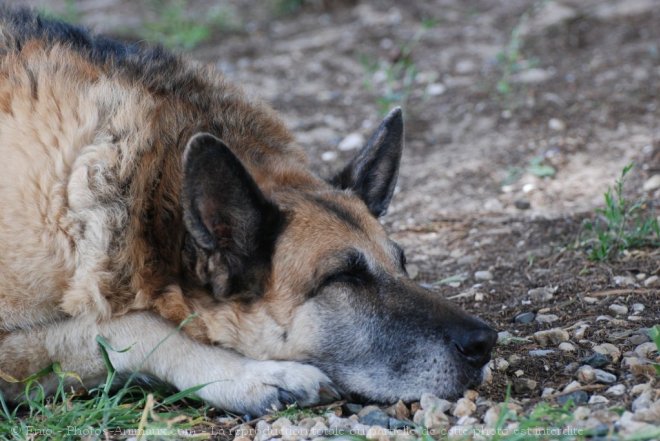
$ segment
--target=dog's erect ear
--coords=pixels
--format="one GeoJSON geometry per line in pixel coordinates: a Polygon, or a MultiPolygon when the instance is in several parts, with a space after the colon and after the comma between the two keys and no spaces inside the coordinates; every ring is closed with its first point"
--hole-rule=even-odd
{"type": "MultiPolygon", "coordinates": [[[[235,278],[249,277],[250,269],[268,262],[281,220],[281,214],[278,208],[264,196],[251,176],[240,161],[221,140],[207,133],[199,133],[191,138],[185,150],[183,158],[183,184],[182,201],[185,226],[197,245],[210,254],[219,254],[227,267],[225,268],[228,285],[235,284],[235,278]]],[[[225,293],[232,290],[231,286],[213,287],[217,296],[218,290],[225,293]]]]}
{"type": "Polygon", "coordinates": [[[403,121],[401,109],[397,108],[391,111],[358,154],[331,182],[335,186],[342,189],[350,189],[360,196],[374,216],[378,217],[384,215],[387,210],[394,191],[397,179],[403,143],[403,121]]]}

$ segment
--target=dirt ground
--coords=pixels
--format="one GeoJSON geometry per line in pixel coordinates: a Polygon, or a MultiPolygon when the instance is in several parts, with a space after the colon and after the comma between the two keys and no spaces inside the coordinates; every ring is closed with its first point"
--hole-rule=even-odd
{"type": "MultiPolygon", "coordinates": [[[[646,197],[649,210],[659,207],[660,190],[651,184],[660,171],[660,2],[649,0],[604,1],[596,0],[530,1],[526,0],[304,1],[301,8],[285,13],[268,3],[243,0],[222,4],[234,14],[232,29],[216,29],[210,39],[189,52],[192,57],[216,65],[248,91],[270,102],[283,116],[309,154],[313,167],[325,176],[338,169],[378,123],[383,108],[403,105],[406,125],[406,145],[397,193],[385,222],[394,239],[404,246],[415,279],[514,336],[529,339],[497,346],[492,381],[477,392],[491,402],[503,401],[507,384],[513,384],[512,396],[526,409],[540,400],[543,391],[553,399],[575,378],[575,371],[599,344],[610,343],[620,350],[602,367],[626,387],[622,396],[607,395],[608,403],[590,405],[630,409],[636,397],[632,386],[646,383],[657,389],[657,379],[618,360],[637,356],[632,351],[645,340],[643,331],[660,321],[660,269],[660,250],[648,248],[627,253],[608,263],[593,263],[575,245],[583,231],[582,224],[602,202],[604,192],[628,162],[637,164],[627,182],[626,193],[630,198],[646,197]],[[535,332],[553,328],[568,329],[571,350],[540,344],[532,337],[535,332]],[[415,70],[409,85],[388,78],[397,66],[406,64],[415,70]],[[533,313],[531,323],[518,323],[513,319],[524,312],[533,313]],[[534,164],[552,168],[545,178],[534,164]],[[539,298],[533,289],[545,287],[548,294],[539,298]],[[626,306],[629,312],[615,312],[610,305],[626,306]],[[536,349],[550,349],[551,353],[528,355],[536,349]]],[[[103,32],[139,39],[139,27],[156,13],[143,3],[124,0],[87,0],[75,2],[81,23],[103,32]]],[[[212,1],[189,1],[186,12],[202,18],[212,1]]],[[[596,383],[579,386],[590,395],[603,395],[612,384],[596,383]]],[[[28,1],[55,11],[65,11],[64,1],[28,1]]],[[[487,405],[478,407],[476,414],[484,414],[487,405]]]]}

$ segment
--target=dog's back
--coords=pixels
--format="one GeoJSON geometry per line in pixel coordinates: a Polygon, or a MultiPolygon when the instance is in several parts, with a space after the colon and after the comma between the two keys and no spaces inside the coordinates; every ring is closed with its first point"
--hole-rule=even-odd
{"type": "Polygon", "coordinates": [[[180,163],[184,144],[196,131],[218,132],[257,179],[268,174],[270,168],[287,169],[286,179],[312,184],[316,181],[303,167],[302,153],[292,146],[292,137],[268,108],[250,101],[214,71],[185,60],[162,49],[122,43],[89,34],[81,28],[39,18],[29,10],[0,9],[0,158],[0,203],[4,208],[0,213],[0,327],[8,330],[54,319],[62,311],[72,314],[88,311],[103,315],[132,306],[135,292],[146,302],[153,288],[164,285],[163,278],[179,271],[181,242],[180,187],[180,163]]]}

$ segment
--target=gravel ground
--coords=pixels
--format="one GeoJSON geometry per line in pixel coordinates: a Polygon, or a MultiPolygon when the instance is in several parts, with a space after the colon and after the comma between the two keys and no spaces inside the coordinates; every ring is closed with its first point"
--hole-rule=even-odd
{"type": "MultiPolygon", "coordinates": [[[[643,439],[660,439],[660,387],[651,363],[660,358],[646,331],[660,322],[660,250],[651,248],[632,250],[607,263],[591,262],[576,244],[584,234],[583,220],[591,218],[605,191],[628,162],[636,162],[624,190],[629,198],[646,198],[649,212],[660,204],[660,87],[660,3],[654,0],[524,0],[336,1],[303,1],[302,8],[288,14],[244,0],[225,3],[235,18],[233,29],[217,29],[209,40],[189,52],[193,57],[217,65],[233,80],[270,102],[283,116],[309,154],[313,167],[325,176],[342,165],[377,124],[379,108],[403,103],[406,117],[407,143],[397,194],[385,223],[394,238],[405,247],[411,275],[420,283],[490,321],[501,332],[487,383],[453,403],[426,394],[419,402],[385,407],[340,403],[320,409],[290,411],[249,422],[219,413],[211,423],[216,439],[315,439],[347,431],[371,439],[419,439],[425,426],[432,438],[490,439],[499,435],[519,439],[570,439],[584,437],[589,429],[593,439],[634,439],[632,435],[657,430],[643,439]],[[389,79],[399,65],[415,68],[408,85],[389,79]],[[531,422],[544,420],[564,433],[528,433],[531,422]],[[560,410],[570,399],[575,404],[562,412],[539,408],[544,402],[560,410]]],[[[76,3],[80,21],[108,34],[140,39],[140,27],[158,14],[143,3],[118,0],[82,0],[76,3]]],[[[189,1],[185,13],[202,18],[213,1],[189,1]]],[[[64,12],[64,1],[29,1],[33,4],[64,12]]]]}

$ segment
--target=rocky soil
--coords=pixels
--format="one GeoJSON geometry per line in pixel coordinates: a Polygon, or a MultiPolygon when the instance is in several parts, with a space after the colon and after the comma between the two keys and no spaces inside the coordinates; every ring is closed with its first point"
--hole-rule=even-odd
{"type": "MultiPolygon", "coordinates": [[[[628,198],[645,198],[648,212],[657,209],[660,198],[660,3],[653,0],[531,0],[303,1],[300,9],[285,14],[268,4],[237,0],[226,4],[236,19],[232,29],[217,29],[210,40],[191,51],[191,56],[221,67],[231,79],[272,104],[284,117],[320,174],[329,175],[351,157],[378,122],[380,110],[396,105],[404,105],[407,144],[397,194],[385,223],[394,238],[406,249],[410,273],[417,281],[492,323],[501,333],[486,383],[453,403],[426,394],[419,402],[383,407],[341,403],[311,411],[292,411],[251,421],[218,414],[213,437],[220,439],[314,439],[349,432],[371,439],[418,439],[426,427],[431,438],[489,439],[498,434],[518,439],[625,439],[654,430],[646,439],[660,439],[660,387],[651,363],[660,359],[646,331],[660,321],[660,250],[651,247],[627,252],[606,263],[591,262],[579,244],[585,236],[584,223],[602,203],[602,195],[628,162],[637,163],[624,187],[628,198]],[[562,433],[524,432],[536,417],[566,431],[562,433]],[[566,419],[549,411],[532,413],[541,402],[565,410],[566,419]],[[398,67],[411,70],[399,77],[398,67]]],[[[143,3],[118,0],[84,0],[76,2],[81,22],[111,34],[139,38],[140,25],[156,13],[143,3]]],[[[203,17],[211,1],[188,1],[190,17],[203,17]]],[[[28,1],[63,12],[65,1],[28,1]]]]}

